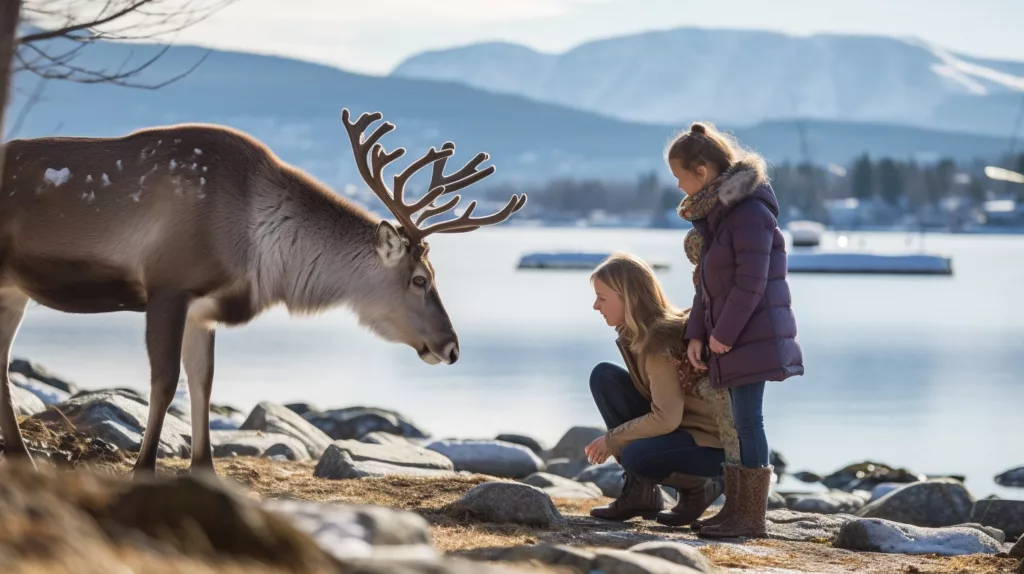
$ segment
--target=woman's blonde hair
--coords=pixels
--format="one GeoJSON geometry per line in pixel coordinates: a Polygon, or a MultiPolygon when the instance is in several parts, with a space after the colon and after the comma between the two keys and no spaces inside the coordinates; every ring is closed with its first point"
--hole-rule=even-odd
{"type": "Polygon", "coordinates": [[[624,304],[625,336],[631,352],[642,357],[665,351],[682,348],[689,311],[676,308],[669,301],[651,267],[643,259],[627,253],[615,252],[595,269],[591,275],[591,283],[598,279],[620,296],[624,304]]]}

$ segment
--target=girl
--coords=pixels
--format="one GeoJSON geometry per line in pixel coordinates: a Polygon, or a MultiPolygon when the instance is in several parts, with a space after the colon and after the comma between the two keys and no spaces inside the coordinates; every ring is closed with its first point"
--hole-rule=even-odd
{"type": "Polygon", "coordinates": [[[712,520],[694,525],[703,537],[766,536],[765,515],[772,471],[762,415],[763,394],[766,381],[779,381],[804,373],[801,350],[796,339],[796,327],[786,275],[787,263],[784,239],[777,225],[779,205],[767,177],[763,159],[755,153],[745,152],[710,125],[696,123],[672,142],[666,152],[667,163],[685,196],[679,207],[679,215],[694,225],[684,238],[687,257],[694,265],[695,293],[691,317],[686,330],[688,362],[696,369],[708,374],[712,388],[729,390],[740,449],[740,464],[725,465],[726,505],[712,520]]]}
{"type": "Polygon", "coordinates": [[[713,406],[694,389],[705,376],[694,370],[685,359],[684,337],[689,313],[670,306],[650,266],[639,259],[627,254],[614,254],[597,268],[591,276],[596,298],[593,306],[619,334],[617,342],[626,368],[603,362],[593,370],[590,381],[592,393],[609,431],[585,448],[590,463],[601,464],[613,455],[624,468],[625,482],[621,496],[611,504],[590,510],[594,517],[623,521],[639,515],[673,525],[688,524],[699,517],[722,492],[721,470],[724,454],[713,406]],[[659,513],[663,506],[659,483],[676,489],[679,494],[678,504],[671,511],[659,513]]]}

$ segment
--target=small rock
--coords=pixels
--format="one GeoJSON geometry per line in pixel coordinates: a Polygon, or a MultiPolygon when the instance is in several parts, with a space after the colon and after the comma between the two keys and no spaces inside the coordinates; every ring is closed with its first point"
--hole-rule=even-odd
{"type": "Polygon", "coordinates": [[[442,454],[453,462],[456,470],[505,478],[521,478],[545,469],[543,461],[529,449],[521,445],[496,441],[471,440],[440,440],[428,444],[426,448],[442,454]]]}
{"type": "Polygon", "coordinates": [[[522,480],[523,483],[543,489],[551,498],[578,499],[591,499],[603,496],[601,489],[592,483],[582,483],[559,476],[546,473],[534,473],[522,480]]]}
{"type": "Polygon", "coordinates": [[[488,482],[476,486],[451,506],[450,511],[457,515],[469,515],[486,522],[523,524],[544,527],[563,524],[564,520],[548,495],[541,489],[525,484],[510,482],[488,482]]]}
{"type": "Polygon", "coordinates": [[[973,528],[987,534],[1000,543],[1006,543],[1006,535],[1003,531],[993,527],[987,526],[977,523],[966,523],[964,524],[954,525],[957,527],[973,528]]]}
{"type": "Polygon", "coordinates": [[[846,491],[857,489],[870,491],[877,485],[885,482],[902,483],[912,483],[926,480],[926,476],[904,469],[896,469],[887,465],[868,461],[848,466],[822,479],[821,483],[829,489],[838,489],[846,491]]]}
{"type": "Polygon", "coordinates": [[[527,447],[540,457],[543,454],[545,449],[543,447],[537,440],[529,436],[514,434],[499,434],[494,440],[522,445],[527,447]]]}
{"type": "Polygon", "coordinates": [[[392,558],[403,557],[407,559],[436,559],[438,554],[431,544],[430,526],[422,516],[413,512],[372,505],[334,503],[326,504],[302,501],[282,500],[267,500],[262,506],[269,511],[285,518],[295,526],[315,538],[319,545],[338,559],[363,558],[383,555],[392,558]]]}
{"type": "Polygon", "coordinates": [[[258,430],[270,433],[279,433],[294,437],[304,444],[312,460],[318,460],[331,443],[331,439],[320,430],[292,411],[281,405],[267,402],[261,402],[255,407],[241,426],[240,430],[258,430]]]}
{"type": "Polygon", "coordinates": [[[969,521],[996,528],[1002,530],[1008,537],[1016,538],[1024,535],[1024,500],[977,500],[974,505],[969,521]]]}
{"type": "Polygon", "coordinates": [[[893,491],[906,486],[907,483],[881,483],[874,487],[868,502],[873,502],[893,491]]]}
{"type": "MultiPolygon", "coordinates": [[[[149,411],[148,405],[130,392],[122,390],[82,392],[59,406],[60,411],[78,431],[103,440],[122,450],[139,452],[149,411]]],[[[157,449],[159,457],[188,457],[191,451],[191,427],[175,417],[166,417],[157,449]]],[[[64,417],[53,408],[31,417],[47,422],[62,422],[64,417]]]]}
{"type": "Polygon", "coordinates": [[[135,389],[121,387],[117,388],[102,389],[86,390],[81,390],[71,396],[72,399],[82,399],[90,397],[105,396],[115,395],[121,397],[134,401],[145,406],[149,405],[148,399],[135,389]]]}
{"type": "Polygon", "coordinates": [[[60,390],[72,396],[79,392],[79,388],[77,384],[56,376],[40,365],[21,359],[15,359],[9,363],[9,373],[17,373],[30,380],[38,381],[52,387],[60,390]]]}
{"type": "Polygon", "coordinates": [[[413,444],[409,439],[400,435],[393,434],[380,431],[374,431],[358,439],[359,442],[380,445],[400,445],[398,446],[413,444]]]}
{"type": "MultiPolygon", "coordinates": [[[[949,479],[935,479],[911,484],[890,493],[864,507],[856,515],[863,518],[877,518],[919,526],[932,527],[943,527],[968,522],[974,503],[974,499],[961,482],[949,479]]],[[[972,520],[976,522],[985,523],[980,520],[972,520]]]]}
{"type": "Polygon", "coordinates": [[[791,541],[806,542],[828,540],[834,540],[843,526],[856,518],[847,514],[819,514],[803,513],[786,510],[773,510],[766,514],[768,532],[771,538],[791,541]]]}
{"type": "Polygon", "coordinates": [[[1008,470],[994,477],[994,481],[1001,486],[1010,487],[1024,487],[1024,466],[1008,470]]]}
{"type": "Polygon", "coordinates": [[[671,562],[691,568],[700,572],[709,573],[715,572],[715,568],[705,556],[692,546],[681,542],[661,541],[651,541],[641,543],[629,548],[629,551],[655,556],[671,562]]]}
{"type": "Polygon", "coordinates": [[[860,496],[839,490],[831,490],[826,493],[820,493],[792,495],[786,497],[786,507],[793,511],[825,514],[852,513],[865,506],[865,500],[860,496]]]}
{"type": "Polygon", "coordinates": [[[569,429],[556,444],[548,454],[548,459],[561,458],[567,458],[571,460],[586,460],[587,456],[584,450],[594,439],[604,435],[606,431],[598,427],[576,426],[569,429]]]}
{"type": "Polygon", "coordinates": [[[255,457],[268,457],[276,455],[283,455],[288,461],[309,461],[310,457],[305,445],[293,437],[278,433],[264,433],[260,431],[236,430],[211,430],[210,436],[214,457],[248,456],[255,457]]]}
{"type": "Polygon", "coordinates": [[[16,385],[11,385],[9,388],[14,409],[17,416],[31,416],[46,410],[47,406],[41,398],[31,391],[16,385]]]}
{"type": "Polygon", "coordinates": [[[302,416],[308,413],[317,411],[316,407],[308,403],[290,403],[283,406],[302,416]]]}
{"type": "Polygon", "coordinates": [[[1009,556],[1011,557],[1024,559],[1024,536],[1021,536],[1014,545],[1009,552],[1009,556]]]}
{"type": "Polygon", "coordinates": [[[350,440],[340,440],[331,444],[320,459],[314,471],[316,477],[331,479],[344,479],[371,476],[398,475],[435,476],[451,474],[454,470],[453,462],[439,453],[408,443],[381,445],[350,440]]]}
{"type": "Polygon", "coordinates": [[[592,572],[596,571],[605,574],[698,574],[702,571],[652,555],[622,550],[601,549],[595,553],[596,555],[590,566],[592,572]]]}
{"type": "Polygon", "coordinates": [[[566,478],[573,478],[589,466],[589,462],[585,459],[571,460],[566,458],[547,459],[545,471],[549,473],[557,475],[566,478]]]}
{"type": "Polygon", "coordinates": [[[818,483],[822,481],[822,477],[812,472],[805,471],[801,471],[790,475],[804,483],[818,483]]]}
{"type": "Polygon", "coordinates": [[[617,462],[612,461],[601,464],[589,466],[574,477],[577,482],[592,482],[598,486],[606,497],[617,498],[621,495],[623,483],[624,483],[623,474],[624,470],[617,462]]]}
{"type": "Polygon", "coordinates": [[[45,406],[60,404],[70,398],[70,393],[36,380],[30,379],[18,373],[10,373],[10,380],[13,385],[31,393],[40,399],[45,406]]]}
{"type": "Polygon", "coordinates": [[[335,440],[358,439],[372,432],[377,431],[400,435],[410,438],[426,438],[428,435],[418,428],[404,416],[396,412],[383,409],[358,406],[327,411],[308,411],[301,416],[335,440]]]}
{"type": "Polygon", "coordinates": [[[564,545],[542,543],[528,546],[518,546],[499,551],[496,557],[499,561],[516,562],[525,562],[534,561],[544,564],[558,566],[566,566],[578,571],[586,572],[590,570],[589,566],[595,557],[594,553],[583,549],[564,545]]]}
{"type": "Polygon", "coordinates": [[[994,555],[1001,551],[1001,544],[983,532],[972,528],[956,527],[930,528],[898,523],[875,518],[855,519],[842,527],[833,546],[849,550],[917,555],[928,554],[935,554],[943,556],[954,556],[970,554],[985,554],[994,555]]]}

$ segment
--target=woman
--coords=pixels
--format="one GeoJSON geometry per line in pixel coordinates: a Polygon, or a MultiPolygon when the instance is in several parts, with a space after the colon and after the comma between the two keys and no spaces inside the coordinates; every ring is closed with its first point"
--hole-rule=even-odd
{"type": "Polygon", "coordinates": [[[693,318],[686,331],[688,361],[694,369],[707,373],[714,389],[729,389],[740,448],[740,463],[726,466],[726,506],[708,522],[695,524],[703,537],[766,537],[766,511],[772,471],[761,409],[766,381],[778,381],[804,374],[801,349],[796,339],[796,325],[788,283],[785,242],[777,223],[779,204],[768,181],[763,159],[755,153],[742,151],[736,143],[710,125],[696,123],[672,142],[666,152],[668,166],[686,196],[679,206],[679,215],[694,225],[685,238],[686,255],[694,267],[693,318]]]}
{"type": "Polygon", "coordinates": [[[702,377],[685,360],[684,338],[688,314],[671,306],[650,267],[640,259],[627,254],[614,254],[597,268],[591,276],[596,298],[593,306],[618,333],[617,345],[627,368],[601,362],[592,372],[590,383],[595,402],[609,430],[585,448],[590,463],[601,464],[613,455],[623,467],[625,482],[621,496],[611,504],[591,509],[591,516],[621,521],[638,516],[673,525],[688,524],[699,517],[722,492],[721,469],[725,457],[712,405],[698,394],[696,387],[702,377]],[[679,502],[671,511],[659,513],[663,505],[658,483],[672,487],[679,493],[679,502]]]}

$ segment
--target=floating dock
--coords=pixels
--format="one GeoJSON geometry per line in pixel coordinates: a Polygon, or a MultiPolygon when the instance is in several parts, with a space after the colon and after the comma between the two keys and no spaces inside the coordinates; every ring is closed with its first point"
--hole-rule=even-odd
{"type": "MultiPolygon", "coordinates": [[[[609,253],[585,252],[546,252],[544,253],[533,253],[522,256],[518,264],[518,269],[547,269],[570,270],[593,270],[611,254],[609,253]]],[[[664,270],[669,268],[668,264],[657,262],[648,262],[654,270],[664,270]]]]}
{"type": "MultiPolygon", "coordinates": [[[[836,252],[824,252],[796,250],[788,254],[788,272],[810,274],[875,274],[898,275],[953,275],[952,261],[949,257],[925,254],[883,254],[836,252]]],[[[592,270],[608,257],[610,253],[590,252],[542,252],[523,255],[518,264],[518,269],[550,270],[592,270]]],[[[660,262],[648,262],[656,270],[666,270],[670,265],[660,262]]]]}

